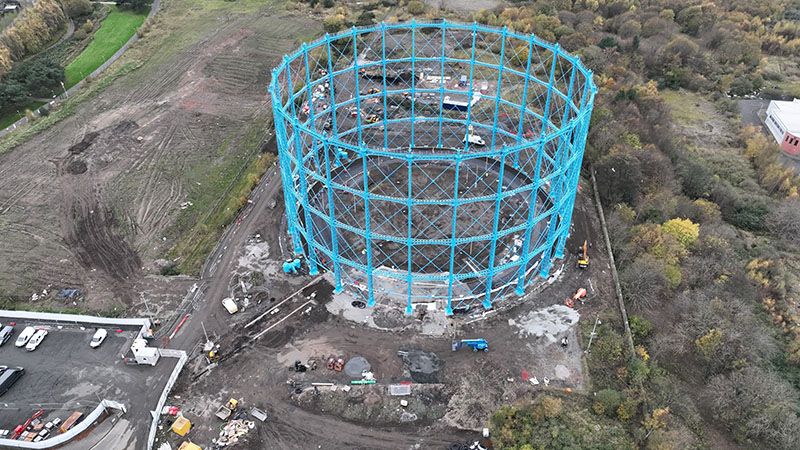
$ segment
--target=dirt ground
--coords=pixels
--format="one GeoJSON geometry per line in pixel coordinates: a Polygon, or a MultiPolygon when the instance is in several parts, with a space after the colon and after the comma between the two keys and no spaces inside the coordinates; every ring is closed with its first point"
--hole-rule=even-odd
{"type": "MultiPolygon", "coordinates": [[[[590,248],[591,267],[585,271],[575,268],[575,254],[555,263],[552,277],[542,284],[541,290],[524,299],[509,299],[491,313],[452,317],[437,336],[420,332],[433,317],[422,319],[400,315],[391,331],[375,325],[376,320],[363,320],[383,313],[378,309],[340,311],[336,307],[331,285],[323,278],[303,290],[296,296],[283,302],[286,297],[313,280],[309,277],[287,278],[278,268],[281,252],[280,233],[265,231],[280,229],[281,216],[272,211],[257,218],[264,230],[236,250],[234,281],[248,274],[246,294],[234,282],[227,284],[233,295],[250,295],[245,311],[230,315],[223,312],[205,324],[210,339],[219,345],[222,358],[211,365],[197,345],[168,402],[177,406],[195,424],[189,436],[202,447],[210,445],[224,423],[213,415],[219,405],[232,397],[240,399],[243,412],[254,406],[266,410],[270,416],[265,424],[254,419],[254,429],[243,436],[234,448],[312,449],[445,449],[453,443],[481,439],[479,433],[497,407],[531,397],[538,390],[571,388],[577,395],[591,388],[583,366],[583,351],[576,320],[594,320],[594,312],[604,304],[614,306],[610,275],[600,238],[594,206],[586,196],[580,195],[576,204],[574,227],[568,244],[572,249],[586,238],[599,244],[590,248]],[[358,355],[366,359],[377,382],[373,385],[350,386],[351,376],[325,368],[329,357],[348,361],[358,355]],[[469,348],[451,349],[452,338],[486,338],[491,351],[473,353],[469,348]],[[573,310],[562,304],[579,286],[589,290],[588,300],[573,310]],[[435,370],[422,369],[406,354],[422,355],[434,361],[435,370]],[[390,385],[410,384],[410,396],[390,396],[390,385]],[[317,369],[298,373],[293,370],[295,360],[308,365],[316,361],[317,369]],[[255,271],[265,275],[260,286],[253,276],[255,271]],[[561,347],[561,337],[568,337],[568,348],[561,347]],[[311,383],[333,383],[336,387],[316,386],[311,383]],[[400,406],[401,398],[410,403],[404,408],[400,406]],[[246,328],[257,317],[264,317],[246,328]]],[[[176,435],[164,431],[159,439],[177,443],[176,435]]]]}
{"type": "Polygon", "coordinates": [[[143,39],[115,67],[130,62],[146,49],[147,59],[139,69],[113,83],[96,97],[77,106],[76,113],[0,156],[0,296],[24,300],[37,291],[41,307],[82,309],[104,312],[123,309],[141,310],[140,295],[146,292],[152,304],[176,305],[193,281],[158,277],[160,258],[176,241],[180,233],[209,212],[254,148],[242,145],[243,137],[264,121],[267,76],[279,57],[296,45],[298,36],[315,28],[302,17],[287,17],[272,3],[228,5],[223,2],[210,3],[199,8],[181,0],[167,1],[158,17],[157,32],[143,39]],[[52,293],[63,288],[80,288],[86,301],[73,304],[52,298],[52,293]]]}

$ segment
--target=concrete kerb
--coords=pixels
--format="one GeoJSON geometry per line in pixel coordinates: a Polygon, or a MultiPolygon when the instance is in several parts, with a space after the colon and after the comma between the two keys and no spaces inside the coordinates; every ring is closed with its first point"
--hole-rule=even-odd
{"type": "Polygon", "coordinates": [[[0,441],[0,447],[34,449],[44,449],[56,447],[65,444],[91,427],[98,418],[104,413],[107,408],[117,409],[125,413],[126,409],[124,404],[109,400],[103,399],[94,410],[87,415],[83,420],[66,432],[38,442],[31,442],[1,438],[0,441]]]}
{"type": "Polygon", "coordinates": [[[140,336],[148,332],[151,327],[151,323],[149,319],[145,318],[108,318],[84,315],[24,311],[8,310],[0,310],[0,318],[31,321],[46,322],[50,322],[58,324],[63,324],[78,325],[82,324],[124,326],[140,326],[140,336]]]}
{"type": "MultiPolygon", "coordinates": [[[[32,112],[34,116],[41,116],[42,110],[48,110],[58,102],[67,98],[79,89],[86,85],[87,80],[95,78],[105,69],[118,59],[128,49],[130,45],[137,41],[139,37],[137,31],[118,51],[107,60],[97,69],[62,94],[58,95],[51,101],[32,112]]],[[[11,125],[0,131],[0,138],[15,130],[29,121],[27,117],[23,117],[11,125]]],[[[160,8],[161,0],[154,0],[147,18],[153,16],[160,8]]]]}

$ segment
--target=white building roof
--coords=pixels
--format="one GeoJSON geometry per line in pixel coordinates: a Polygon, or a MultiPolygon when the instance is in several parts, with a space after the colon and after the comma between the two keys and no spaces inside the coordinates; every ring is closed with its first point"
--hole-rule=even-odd
{"type": "Polygon", "coordinates": [[[783,124],[786,129],[786,131],[796,136],[800,133],[800,99],[795,99],[792,101],[772,101],[773,109],[773,115],[783,124]]]}

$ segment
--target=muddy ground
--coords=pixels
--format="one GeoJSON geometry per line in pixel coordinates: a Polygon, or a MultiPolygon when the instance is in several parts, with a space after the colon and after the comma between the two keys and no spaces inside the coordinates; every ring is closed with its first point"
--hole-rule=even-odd
{"type": "Polygon", "coordinates": [[[108,313],[124,309],[141,315],[146,309],[139,296],[147,292],[150,309],[176,305],[194,281],[159,277],[160,259],[184,231],[206,216],[227,187],[228,180],[260,145],[244,145],[245,136],[254,133],[268,134],[266,129],[252,130],[264,121],[267,78],[270,70],[284,53],[296,46],[298,36],[315,28],[302,17],[289,17],[271,2],[230,6],[211,4],[199,8],[181,0],[165,1],[153,30],[108,71],[123,65],[144,61],[141,67],[110,85],[95,97],[77,106],[75,113],[0,156],[0,297],[24,301],[37,292],[39,307],[83,309],[108,313]],[[55,298],[53,292],[67,288],[81,288],[84,300],[73,303],[55,298]]]}
{"type": "MultiPolygon", "coordinates": [[[[264,228],[238,248],[234,280],[248,273],[247,294],[229,282],[233,295],[252,295],[245,310],[230,316],[221,310],[205,323],[210,339],[219,344],[222,358],[211,365],[199,346],[205,337],[201,337],[168,403],[175,404],[195,425],[189,437],[201,446],[210,445],[224,423],[213,415],[219,405],[232,397],[240,400],[245,412],[254,406],[266,410],[270,416],[266,423],[259,422],[232,448],[325,449],[444,449],[453,443],[478,439],[491,413],[502,405],[529,398],[537,391],[569,388],[579,394],[591,388],[582,360],[583,351],[576,320],[594,320],[594,313],[602,304],[615,305],[608,266],[601,245],[590,248],[591,268],[583,270],[576,269],[574,253],[555,264],[552,277],[544,282],[542,290],[527,299],[510,299],[490,314],[454,317],[435,335],[421,333],[428,322],[438,320],[430,315],[421,320],[400,314],[391,332],[369,319],[386,313],[380,309],[342,310],[324,277],[282,304],[283,299],[312,280],[308,277],[287,278],[279,270],[280,234],[266,230],[280,228],[281,217],[273,212],[255,218],[264,228]],[[365,358],[376,381],[374,385],[350,386],[350,375],[325,368],[329,357],[346,360],[359,356],[365,358]],[[451,349],[452,338],[486,338],[491,351],[473,353],[469,348],[451,349]],[[588,301],[571,310],[562,303],[581,286],[589,291],[588,301]],[[421,369],[410,363],[407,354],[422,354],[435,361],[436,370],[421,369]],[[391,385],[410,384],[410,396],[399,397],[388,394],[391,385]],[[296,360],[309,366],[316,361],[316,369],[297,373],[293,369],[296,360]],[[266,275],[260,287],[252,285],[254,272],[266,275]],[[333,383],[337,387],[316,386],[311,383],[333,383]],[[561,346],[561,337],[568,337],[568,347],[561,346]],[[248,327],[244,326],[260,316],[264,317],[248,327]],[[410,403],[401,408],[401,398],[410,403]]],[[[590,242],[601,242],[594,207],[586,196],[579,195],[569,247],[574,248],[587,237],[590,242]]],[[[177,435],[162,431],[159,439],[178,443],[177,435]]]]}

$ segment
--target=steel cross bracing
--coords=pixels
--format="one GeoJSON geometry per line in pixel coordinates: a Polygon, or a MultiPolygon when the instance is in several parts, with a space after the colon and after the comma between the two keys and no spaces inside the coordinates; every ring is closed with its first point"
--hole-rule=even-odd
{"type": "Polygon", "coordinates": [[[347,288],[372,306],[376,300],[403,306],[411,314],[415,303],[437,301],[446,311],[481,304],[486,308],[514,290],[520,295],[535,279],[533,272],[547,278],[554,258],[563,258],[596,88],[591,74],[577,58],[536,37],[478,24],[412,22],[400,24],[381,24],[325,36],[287,56],[273,72],[269,90],[273,106],[288,228],[295,252],[304,255],[311,273],[322,268],[333,273],[336,292],[347,288]]]}

